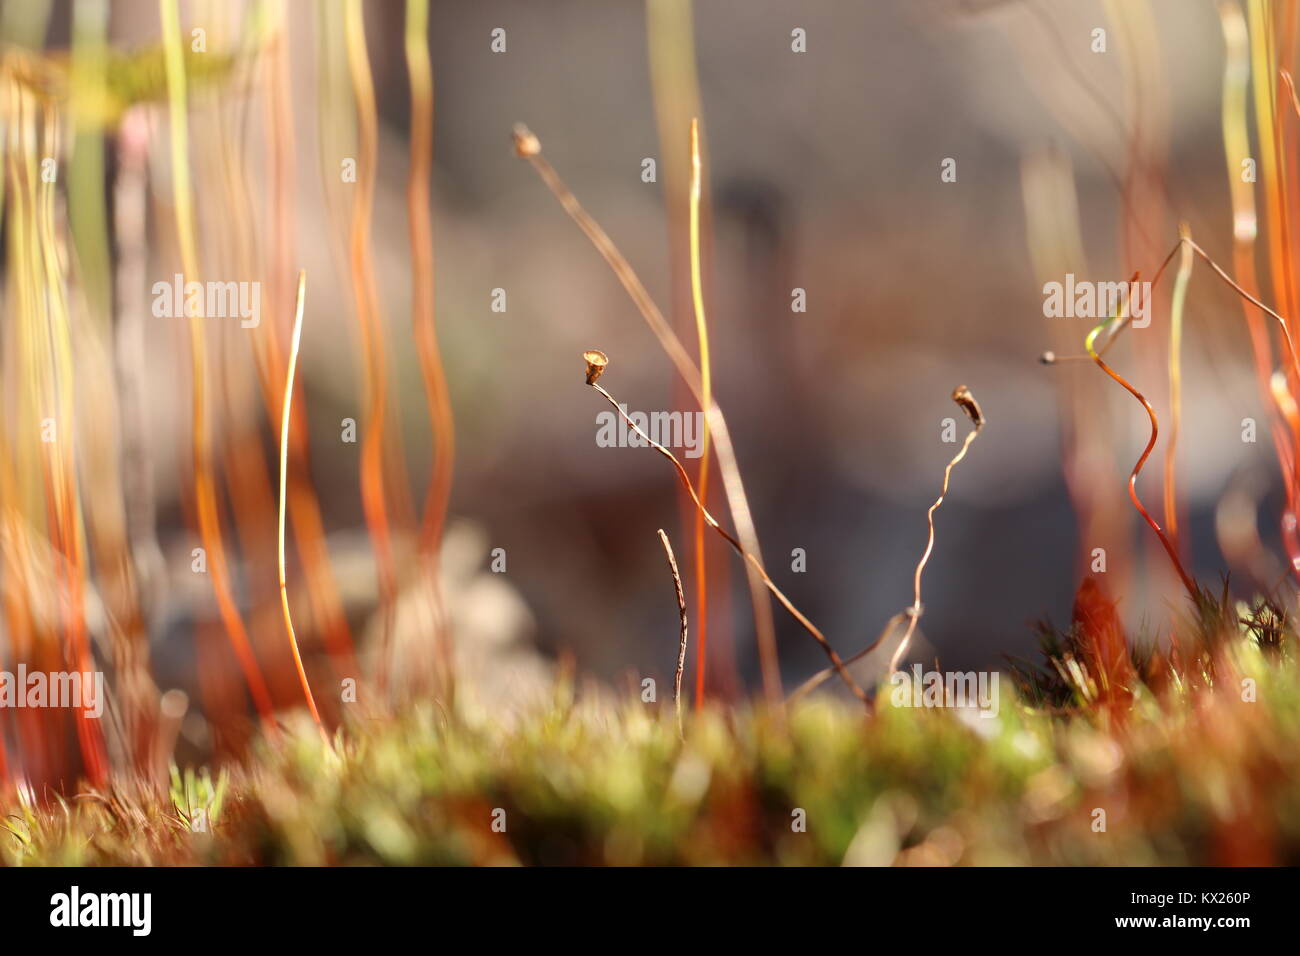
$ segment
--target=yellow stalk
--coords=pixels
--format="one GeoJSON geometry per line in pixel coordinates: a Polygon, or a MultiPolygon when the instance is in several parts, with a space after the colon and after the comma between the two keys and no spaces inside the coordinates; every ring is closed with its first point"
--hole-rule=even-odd
{"type": "MultiPolygon", "coordinates": [[[[1170,431],[1165,451],[1164,484],[1164,511],[1166,530],[1175,549],[1178,545],[1177,499],[1176,486],[1176,455],[1181,419],[1181,353],[1184,306],[1194,258],[1191,246],[1181,242],[1181,256],[1171,301],[1170,350],[1169,360],[1170,413],[1170,431]]],[[[1180,228],[1180,236],[1190,238],[1190,229],[1184,222],[1180,228]]]]}
{"type": "Polygon", "coordinates": [[[771,603],[765,591],[762,556],[755,527],[725,417],[716,402],[704,402],[701,373],[634,270],[604,230],[590,215],[541,153],[541,142],[524,126],[518,125],[514,133],[516,154],[529,162],[547,187],[613,271],[703,410],[714,441],[722,484],[739,540],[750,559],[746,570],[751,599],[765,697],[769,705],[780,714],[784,707],[776,648],[771,603]]]}
{"type": "Polygon", "coordinates": [[[294,322],[282,405],[279,462],[279,493],[277,554],[281,605],[291,652],[309,710],[323,738],[327,739],[304,668],[293,625],[287,593],[285,545],[285,523],[288,455],[292,394],[300,345],[305,299],[306,270],[299,272],[294,322]]]}
{"type": "Polygon", "coordinates": [[[434,86],[427,39],[428,0],[407,0],[405,47],[411,94],[410,165],[407,194],[413,277],[412,324],[425,387],[434,442],[434,461],[426,497],[419,546],[427,565],[436,624],[435,641],[449,698],[454,685],[452,645],[440,580],[440,549],[453,478],[454,424],[449,393],[436,333],[433,240],[429,188],[433,148],[434,86]]]}
{"type": "MultiPolygon", "coordinates": [[[[691,174],[689,213],[689,232],[692,298],[699,346],[702,402],[705,408],[712,404],[711,365],[707,322],[702,290],[699,217],[701,192],[701,165],[698,118],[693,118],[690,126],[691,174]]],[[[707,628],[707,568],[703,534],[704,516],[697,510],[695,520],[695,554],[697,581],[697,630],[696,709],[703,707],[706,666],[707,628]]],[[[702,430],[701,454],[698,478],[698,490],[702,501],[708,501],[710,461],[710,431],[706,417],[702,430]]]]}

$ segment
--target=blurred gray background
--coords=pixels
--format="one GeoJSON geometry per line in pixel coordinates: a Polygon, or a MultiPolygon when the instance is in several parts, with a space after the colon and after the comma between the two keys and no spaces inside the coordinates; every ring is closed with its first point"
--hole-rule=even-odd
{"type": "MultiPolygon", "coordinates": [[[[924,651],[959,669],[1031,652],[1034,619],[1067,620],[1084,553],[1106,546],[1125,619],[1159,629],[1178,595],[1126,500],[1124,481],[1146,438],[1146,418],[1133,401],[1091,366],[1041,367],[1040,352],[1083,339],[1091,322],[1043,318],[1041,276],[1026,226],[1025,164],[1048,155],[1073,171],[1082,245],[1091,277],[1110,280],[1157,266],[1185,218],[1210,254],[1230,263],[1230,218],[1220,120],[1223,44],[1214,3],[1166,0],[1120,5],[1085,2],[700,2],[691,11],[706,173],[706,282],[717,397],[727,415],[768,565],[779,584],[845,654],[858,649],[911,600],[911,573],[925,543],[926,515],[954,446],[940,441],[941,420],[960,416],[948,397],[955,384],[971,387],[990,423],[955,476],[925,580],[924,651]],[[1094,492],[1121,519],[1118,535],[1082,542],[1062,467],[1063,380],[1109,423],[1114,458],[1094,492]],[[1141,129],[1163,196],[1159,217],[1142,221],[1154,251],[1121,249],[1121,202],[1106,164],[1123,174],[1130,129],[1141,129]],[[1116,5],[1159,41],[1126,57],[1116,5]],[[1095,27],[1108,29],[1108,53],[1089,50],[1095,27]],[[807,572],[790,572],[791,549],[806,549],[807,572]],[[807,290],[807,312],[791,313],[792,288],[807,290]],[[957,182],[940,182],[941,161],[956,158],[957,182]],[[791,52],[792,29],[806,30],[807,53],[791,52]]],[[[678,620],[655,529],[666,528],[676,544],[693,613],[691,523],[669,465],[647,449],[596,447],[596,415],[607,406],[583,384],[580,351],[597,346],[613,358],[603,384],[635,410],[689,407],[672,367],[613,275],[510,143],[512,124],[527,122],[560,174],[619,245],[693,351],[695,337],[683,257],[684,149],[688,115],[681,102],[655,104],[645,5],[588,1],[433,3],[430,39],[436,82],[434,212],[438,320],[459,434],[452,516],[479,524],[487,546],[507,550],[507,579],[529,609],[531,638],[547,656],[572,651],[582,668],[603,677],[672,673],[678,620]],[[657,159],[658,182],[641,181],[643,158],[657,159]],[[491,30],[506,30],[507,52],[491,52],[491,30]],[[490,310],[494,288],[507,290],[507,312],[490,310]]],[[[301,392],[311,411],[317,488],[332,533],[362,527],[354,446],[339,446],[334,421],[358,413],[358,354],[347,281],[330,248],[314,97],[321,78],[313,3],[291,4],[298,177],[296,243],[312,280],[301,392]]],[[[1237,301],[1199,268],[1189,298],[1181,475],[1196,571],[1213,581],[1227,569],[1213,535],[1213,509],[1235,474],[1260,475],[1265,540],[1276,521],[1275,469],[1268,444],[1242,445],[1240,419],[1263,420],[1237,301]]],[[[382,128],[374,248],[415,495],[422,498],[430,444],[409,324],[410,284],[404,201],[408,113],[400,2],[365,4],[382,128]]],[[[707,545],[731,571],[714,577],[712,643],[723,656],[714,674],[725,689],[728,640],[742,681],[757,679],[744,575],[719,539],[707,545]]],[[[819,649],[776,607],[781,660],[788,686],[823,665],[819,649]]],[[[157,34],[155,5],[113,4],[113,32],[123,43],[157,34]]],[[[1141,360],[1128,342],[1114,353],[1124,370],[1157,375],[1150,397],[1163,410],[1162,343],[1141,360]]],[[[1167,283],[1151,327],[1131,336],[1168,336],[1167,283]]],[[[1141,486],[1153,508],[1160,498],[1159,452],[1141,486]]],[[[665,87],[690,78],[673,69],[665,87]]]]}

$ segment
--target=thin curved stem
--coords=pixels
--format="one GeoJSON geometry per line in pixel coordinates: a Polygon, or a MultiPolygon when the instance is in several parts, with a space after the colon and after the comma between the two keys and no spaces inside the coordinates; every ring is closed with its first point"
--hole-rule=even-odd
{"type": "MultiPolygon", "coordinates": [[[[1195,599],[1198,590],[1184,569],[1170,541],[1142,504],[1136,492],[1136,479],[1151,452],[1158,437],[1158,418],[1147,399],[1101,358],[1130,323],[1132,317],[1126,308],[1090,331],[1085,343],[1089,358],[1134,396],[1143,405],[1151,423],[1151,436],[1147,446],[1130,475],[1129,496],[1142,517],[1155,532],[1171,558],[1188,593],[1195,599]],[[1095,344],[1101,333],[1108,330],[1109,334],[1101,349],[1096,349],[1095,344]]],[[[1175,255],[1186,247],[1202,259],[1216,276],[1243,298],[1277,322],[1286,345],[1292,373],[1300,381],[1300,360],[1286,319],[1240,285],[1188,235],[1181,235],[1157,271],[1151,285],[1153,291],[1175,255]]],[[[1289,486],[1289,499],[1294,500],[1300,469],[1293,466],[1290,471],[1289,486]]],[[[1050,364],[1080,359],[1085,356],[1052,357],[1050,364]]],[[[1300,564],[1292,569],[1300,576],[1300,564]]],[[[1136,273],[1131,281],[1138,279],[1136,273]]]]}
{"type": "Polygon", "coordinates": [[[282,407],[279,460],[278,552],[277,550],[280,599],[291,653],[309,710],[323,738],[327,739],[303,664],[294,628],[287,595],[285,529],[287,477],[292,395],[300,344],[305,301],[306,270],[299,273],[294,324],[291,341],[282,407]]]}
{"type": "MultiPolygon", "coordinates": [[[[1147,445],[1131,471],[1128,483],[1129,497],[1141,516],[1157,535],[1190,597],[1195,601],[1199,593],[1196,586],[1185,570],[1175,548],[1163,530],[1146,509],[1136,491],[1136,480],[1155,446],[1159,433],[1159,424],[1155,411],[1145,396],[1105,362],[1095,348],[1096,338],[1107,326],[1121,320],[1118,312],[1116,317],[1101,323],[1090,332],[1085,341],[1085,347],[1095,363],[1139,401],[1147,413],[1150,424],[1150,435],[1147,445]]],[[[1127,322],[1127,316],[1122,320],[1127,322]]]]}
{"type": "Polygon", "coordinates": [[[674,467],[683,486],[708,525],[727,541],[736,552],[753,568],[769,591],[817,642],[829,658],[832,666],[855,696],[866,705],[870,703],[867,696],[848,673],[842,660],[819,629],[795,607],[770,578],[760,562],[743,547],[738,539],[725,530],[702,503],[688,474],[675,455],[644,432],[625,412],[623,408],[607,390],[593,380],[590,385],[604,397],[632,430],[669,460],[674,467]]]}
{"type": "MultiPolygon", "coordinates": [[[[953,399],[962,407],[974,425],[956,455],[950,460],[945,469],[940,494],[927,512],[928,535],[927,544],[914,572],[914,601],[912,606],[892,617],[873,642],[850,657],[845,664],[851,664],[863,658],[877,648],[893,631],[902,618],[907,618],[908,622],[904,635],[889,661],[889,672],[894,672],[910,643],[923,610],[921,600],[921,587],[922,575],[932,553],[935,541],[934,514],[946,499],[953,470],[964,458],[985,423],[984,415],[966,386],[959,386],[953,393],[953,399]]],[[[796,700],[822,684],[832,673],[827,669],[812,676],[791,694],[789,700],[796,700]]]]}
{"type": "Polygon", "coordinates": [[[935,542],[934,515],[945,499],[948,492],[952,472],[957,464],[963,460],[972,444],[980,432],[980,425],[976,425],[974,429],[968,433],[959,451],[949,462],[945,469],[940,494],[927,511],[928,536],[927,544],[914,572],[914,601],[909,614],[909,623],[902,639],[890,659],[889,666],[890,673],[896,671],[899,662],[905,654],[923,610],[921,602],[921,589],[922,575],[932,553],[935,542]]]}

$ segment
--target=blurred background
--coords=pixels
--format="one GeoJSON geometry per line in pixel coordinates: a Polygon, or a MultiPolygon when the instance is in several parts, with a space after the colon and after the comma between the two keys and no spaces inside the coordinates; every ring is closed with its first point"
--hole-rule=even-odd
{"type": "MultiPolygon", "coordinates": [[[[491,653],[540,678],[569,655],[582,673],[615,683],[648,675],[669,682],[676,657],[678,613],[656,532],[668,530],[694,615],[693,516],[668,464],[648,450],[596,444],[597,415],[608,406],[583,385],[583,349],[602,348],[612,359],[602,383],[633,410],[691,409],[682,381],[613,274],[528,165],[514,155],[510,129],[522,121],[539,137],[545,156],[622,250],[694,355],[687,247],[688,125],[698,115],[704,137],[704,287],[711,335],[714,393],[725,412],[771,576],[846,656],[874,638],[911,600],[913,569],[925,545],[927,511],[956,446],[942,440],[943,420],[957,420],[958,441],[968,424],[949,398],[964,383],[978,397],[988,421],[938,514],[915,657],[952,668],[994,667],[1033,650],[1040,617],[1064,622],[1096,548],[1106,550],[1106,581],[1128,625],[1158,637],[1181,598],[1167,562],[1127,500],[1125,478],[1148,438],[1140,406],[1088,362],[1043,366],[1039,355],[1080,353],[1092,321],[1044,317],[1043,284],[1070,273],[1097,281],[1149,278],[1177,241],[1179,221],[1221,263],[1232,261],[1232,207],[1223,144],[1224,24],[1214,2],[598,2],[431,3],[427,35],[436,88],[431,184],[436,324],[457,430],[443,577],[459,654],[480,678],[498,675],[491,653]],[[804,289],[807,311],[792,311],[792,290],[804,289]],[[794,549],[806,553],[806,571],[791,569],[794,549]],[[503,549],[504,572],[493,571],[493,549],[503,549]]],[[[207,54],[242,57],[236,67],[193,75],[188,106],[204,277],[263,279],[268,316],[256,330],[208,320],[212,344],[226,372],[213,376],[215,440],[259,449],[273,480],[278,430],[267,417],[252,362],[260,335],[284,340],[292,319],[293,272],[308,270],[305,319],[296,399],[308,420],[311,474],[331,561],[359,645],[375,634],[379,598],[360,492],[360,444],[341,440],[344,418],[366,424],[362,352],[347,246],[356,185],[339,173],[358,154],[358,114],[340,38],[343,4],[181,3],[182,31],[207,30],[207,54]],[[227,194],[220,170],[203,168],[225,150],[237,160],[241,188],[227,194]],[[283,30],[269,59],[258,26],[264,20],[283,30]],[[287,85],[279,102],[268,89],[279,69],[287,85]],[[273,244],[289,274],[272,279],[273,244]]],[[[1276,555],[1280,486],[1239,301],[1198,263],[1188,292],[1179,444],[1180,546],[1197,575],[1243,591],[1275,587],[1284,566],[1222,553],[1215,516],[1229,493],[1276,555]],[[1258,443],[1242,442],[1242,419],[1260,422],[1258,443]]],[[[385,340],[389,410],[417,505],[430,478],[435,444],[412,341],[412,258],[406,207],[411,101],[403,43],[403,3],[361,4],[378,118],[373,225],[368,234],[385,340]]],[[[148,628],[158,687],[193,686],[195,628],[221,626],[203,584],[190,575],[190,379],[184,321],[148,317],[139,343],[162,584],[148,628]]],[[[113,52],[144,55],[160,46],[159,5],[141,0],[81,5],[8,0],[0,9],[8,49],[31,47],[64,62],[78,16],[101,16],[113,52]]],[[[742,567],[720,538],[708,537],[710,693],[733,697],[759,681],[752,620],[742,567]]],[[[144,290],[179,271],[164,93],[145,65],[130,116],[148,170],[144,290]]],[[[1170,274],[1157,291],[1151,326],[1127,333],[1111,354],[1163,416],[1167,408],[1170,274]]],[[[257,543],[230,534],[243,607],[270,587],[266,614],[249,614],[255,643],[269,657],[284,657],[273,577],[259,585],[245,553],[257,543]]],[[[779,607],[774,609],[782,674],[789,689],[825,664],[818,648],[779,607]]],[[[126,132],[107,127],[106,194],[112,197],[126,132]]],[[[1163,444],[1138,483],[1153,512],[1160,501],[1163,444]]],[[[310,656],[322,649],[308,610],[299,634],[310,656]]],[[[714,477],[713,512],[727,513],[714,477]]],[[[227,513],[238,513],[240,495],[228,491],[227,513]]]]}

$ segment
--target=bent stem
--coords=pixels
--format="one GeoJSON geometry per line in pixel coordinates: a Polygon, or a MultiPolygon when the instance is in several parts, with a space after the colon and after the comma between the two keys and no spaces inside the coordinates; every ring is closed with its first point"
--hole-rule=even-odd
{"type": "MultiPolygon", "coordinates": [[[[882,644],[904,618],[908,621],[904,635],[889,662],[889,670],[892,675],[909,645],[922,612],[921,593],[922,574],[932,553],[935,541],[934,514],[946,499],[953,470],[964,458],[986,422],[981,409],[968,388],[963,385],[954,389],[951,397],[969,417],[974,427],[967,435],[958,453],[950,460],[945,469],[940,494],[927,512],[928,535],[926,547],[914,571],[914,600],[912,605],[890,619],[874,641],[851,656],[845,663],[852,664],[865,657],[882,644]]],[[[833,670],[825,669],[812,676],[791,694],[789,700],[794,701],[815,689],[831,676],[833,670]]]]}
{"type": "Polygon", "coordinates": [[[1158,419],[1153,408],[1145,396],[1105,362],[1095,348],[1096,339],[1103,330],[1112,324],[1128,322],[1128,310],[1126,302],[1114,318],[1105,320],[1092,329],[1085,341],[1085,348],[1096,364],[1107,374],[1127,390],[1145,408],[1150,424],[1150,437],[1144,450],[1130,473],[1128,488],[1130,499],[1144,520],[1154,531],[1169,557],[1191,599],[1195,604],[1199,594],[1198,589],[1185,570],[1175,548],[1163,530],[1146,509],[1136,491],[1136,481],[1158,439],[1159,430],[1158,419]]]}
{"type": "Polygon", "coordinates": [[[927,512],[928,537],[927,544],[914,572],[914,601],[910,609],[904,612],[908,617],[908,624],[904,635],[889,662],[889,673],[895,672],[909,645],[923,611],[921,599],[923,573],[933,551],[935,540],[934,515],[947,497],[952,471],[965,457],[986,421],[966,386],[959,386],[953,393],[953,398],[970,417],[974,427],[967,435],[959,451],[948,463],[945,469],[940,493],[927,512]]]}
{"type": "MultiPolygon", "coordinates": [[[[1184,570],[1164,533],[1149,515],[1138,498],[1135,489],[1136,478],[1152,449],[1158,434],[1158,423],[1154,411],[1143,396],[1101,359],[1130,322],[1131,316],[1125,307],[1116,316],[1101,323],[1090,332],[1086,340],[1087,356],[1052,357],[1045,364],[1055,365],[1061,362],[1090,358],[1141,402],[1148,414],[1152,427],[1151,440],[1130,476],[1129,494],[1142,517],[1155,531],[1173,560],[1185,587],[1194,600],[1199,592],[1184,570]],[[1095,349],[1095,342],[1102,332],[1110,329],[1107,338],[1101,349],[1095,349]]],[[[1287,320],[1242,286],[1216,262],[1188,235],[1183,234],[1157,271],[1150,286],[1153,292],[1173,258],[1181,249],[1189,249],[1204,261],[1214,274],[1239,296],[1277,322],[1286,346],[1292,374],[1300,380],[1300,362],[1287,320]]],[[[1290,469],[1286,469],[1289,502],[1295,500],[1300,472],[1293,462],[1290,469]]],[[[1293,572],[1300,578],[1300,558],[1293,555],[1292,566],[1293,572]]],[[[1284,418],[1292,420],[1284,406],[1278,403],[1284,418]]],[[[1300,457],[1300,445],[1295,452],[1300,457]]]]}
{"type": "Polygon", "coordinates": [[[625,413],[623,408],[605,388],[597,383],[589,371],[588,384],[606,398],[620,417],[635,433],[669,460],[674,467],[682,484],[707,524],[728,542],[738,555],[743,558],[759,577],[768,590],[817,642],[829,659],[832,667],[858,699],[865,705],[870,705],[867,696],[848,673],[842,660],[819,629],[795,607],[770,578],[759,561],[743,547],[740,541],[723,528],[701,501],[685,469],[673,453],[650,437],[625,413]]]}
{"type": "Polygon", "coordinates": [[[770,706],[778,709],[783,706],[780,677],[771,607],[763,592],[763,567],[758,538],[724,415],[715,401],[704,401],[702,375],[634,270],[607,234],[586,211],[541,153],[541,143],[526,127],[519,125],[514,130],[515,153],[529,162],[567,213],[602,256],[629,295],[703,410],[716,450],[724,492],[737,533],[752,566],[747,566],[747,582],[750,594],[765,696],[770,706]]]}

